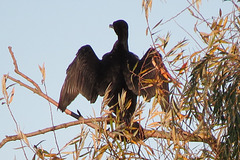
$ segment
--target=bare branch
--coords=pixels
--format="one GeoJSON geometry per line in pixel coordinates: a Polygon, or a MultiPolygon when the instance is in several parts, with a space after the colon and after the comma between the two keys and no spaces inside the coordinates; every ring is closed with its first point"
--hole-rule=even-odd
{"type": "MultiPolygon", "coordinates": [[[[100,130],[99,126],[93,123],[100,122],[104,122],[108,123],[110,120],[110,118],[100,117],[96,117],[98,118],[89,118],[87,119],[81,118],[77,121],[70,122],[51,127],[40,130],[33,132],[25,134],[26,137],[31,137],[35,136],[56,130],[62,129],[81,124],[90,124],[94,126],[93,128],[100,130]]],[[[216,140],[212,138],[210,138],[200,134],[199,135],[179,130],[178,132],[179,140],[182,141],[201,142],[210,142],[213,144],[217,143],[216,142],[216,140]]],[[[154,130],[150,130],[144,129],[144,131],[145,139],[152,138],[160,138],[164,139],[173,140],[172,134],[169,132],[154,130]]],[[[7,142],[19,140],[21,139],[21,136],[19,135],[15,135],[11,136],[8,136],[0,142],[0,148],[4,146],[7,142]]],[[[116,134],[113,132],[107,131],[108,135],[113,138],[114,138],[116,134]]]]}
{"type": "Polygon", "coordinates": [[[37,90],[41,91],[40,87],[30,78],[21,72],[19,71],[16,59],[15,58],[14,54],[12,50],[12,48],[10,45],[8,48],[10,53],[13,60],[13,62],[15,69],[14,71],[22,77],[31,83],[35,86],[37,90]]]}
{"type": "MultiPolygon", "coordinates": [[[[58,106],[58,103],[54,100],[42,92],[42,91],[37,83],[35,82],[30,78],[21,72],[19,71],[16,59],[15,58],[14,54],[12,50],[12,48],[10,45],[8,48],[12,58],[15,69],[14,70],[16,73],[22,77],[35,86],[35,88],[32,87],[8,75],[3,75],[6,77],[17,83],[26,88],[39,95],[44,98],[51,103],[56,106],[58,106]]],[[[66,108],[65,113],[77,119],[80,117],[79,115],[67,109],[66,108]]]]}
{"type": "MultiPolygon", "coordinates": [[[[98,118],[91,118],[87,119],[81,118],[77,121],[76,121],[65,123],[55,126],[47,128],[33,132],[25,134],[26,137],[32,137],[37,135],[44,134],[51,131],[58,130],[64,128],[71,127],[69,126],[74,126],[80,124],[92,124],[93,127],[94,125],[94,128],[98,128],[98,126],[93,124],[94,121],[95,122],[99,122],[107,120],[107,118],[104,118],[100,117],[98,118]]],[[[12,136],[6,136],[6,138],[2,140],[2,142],[0,144],[0,148],[5,144],[10,141],[14,141],[19,140],[21,139],[20,135],[14,135],[12,136]]]]}

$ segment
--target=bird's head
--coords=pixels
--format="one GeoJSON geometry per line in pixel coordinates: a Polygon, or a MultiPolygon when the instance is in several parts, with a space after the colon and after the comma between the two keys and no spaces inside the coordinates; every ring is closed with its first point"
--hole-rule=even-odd
{"type": "Polygon", "coordinates": [[[117,45],[122,44],[126,50],[128,50],[128,24],[123,20],[118,20],[114,22],[112,23],[114,24],[110,24],[109,27],[114,29],[114,30],[118,37],[118,41],[115,43],[115,47],[117,44],[119,44],[117,45]]]}
{"type": "Polygon", "coordinates": [[[109,27],[114,29],[115,32],[118,36],[118,38],[124,38],[126,41],[128,37],[128,24],[123,20],[118,20],[114,22],[112,23],[114,24],[110,24],[109,27]]]}

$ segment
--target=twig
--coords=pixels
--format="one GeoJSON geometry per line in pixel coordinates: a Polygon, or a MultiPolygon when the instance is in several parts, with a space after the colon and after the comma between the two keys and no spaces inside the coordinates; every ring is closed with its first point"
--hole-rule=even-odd
{"type": "MultiPolygon", "coordinates": [[[[55,130],[53,130],[53,134],[56,146],[59,154],[60,158],[62,158],[60,151],[60,148],[58,143],[57,136],[55,130]]],[[[52,106],[50,102],[48,100],[48,102],[50,109],[50,114],[52,126],[56,126],[54,124],[53,114],[52,110],[52,106]]],[[[48,96],[47,89],[45,81],[45,76],[43,73],[43,80],[42,80],[44,87],[46,95],[48,96]]],[[[44,69],[45,71],[45,68],[44,69]]]]}
{"type": "Polygon", "coordinates": [[[177,14],[169,19],[162,23],[161,25],[163,25],[169,22],[174,19],[180,15],[185,11],[190,8],[190,7],[194,5],[195,2],[196,4],[196,0],[194,3],[192,3],[181,11],[177,14]]]}
{"type": "MultiPolygon", "coordinates": [[[[7,107],[14,122],[16,126],[18,134],[19,133],[20,133],[19,127],[18,123],[11,110],[10,106],[11,100],[10,101],[8,100],[9,98],[8,94],[6,90],[7,90],[6,87],[6,83],[5,85],[6,81],[6,77],[4,77],[3,80],[4,83],[1,84],[4,86],[2,86],[4,98],[6,102],[7,107]]],[[[24,155],[27,160],[27,157],[25,149],[23,146],[23,142],[21,138],[20,140],[21,147],[23,151],[23,153],[24,155]]],[[[11,96],[10,100],[12,98],[11,96]]],[[[19,135],[20,137],[20,134],[19,135]]]]}
{"type": "Polygon", "coordinates": [[[14,54],[12,50],[12,48],[10,45],[8,48],[12,58],[15,69],[14,71],[22,77],[34,85],[38,91],[39,90],[41,93],[41,90],[39,86],[30,78],[21,72],[19,71],[18,67],[14,54]]]}

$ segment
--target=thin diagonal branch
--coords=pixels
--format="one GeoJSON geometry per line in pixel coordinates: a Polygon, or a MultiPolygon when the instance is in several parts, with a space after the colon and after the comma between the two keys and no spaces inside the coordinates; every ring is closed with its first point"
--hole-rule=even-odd
{"type": "Polygon", "coordinates": [[[37,84],[30,78],[21,72],[19,71],[16,59],[15,58],[14,54],[12,50],[12,48],[10,45],[8,48],[12,58],[15,69],[14,71],[22,77],[31,83],[35,86],[37,90],[41,91],[41,90],[38,84],[37,84]]]}
{"type": "MultiPolygon", "coordinates": [[[[32,84],[35,88],[32,87],[8,75],[7,74],[7,78],[8,78],[24,87],[39,95],[44,98],[48,101],[56,106],[58,106],[58,103],[54,100],[45,94],[43,93],[38,84],[34,82],[31,78],[21,72],[18,67],[17,62],[16,60],[11,46],[8,47],[8,48],[13,61],[14,67],[15,67],[14,71],[19,75],[32,84]]],[[[66,108],[65,113],[77,119],[80,117],[79,115],[67,109],[66,108]]],[[[4,76],[6,76],[5,74],[4,76]]]]}

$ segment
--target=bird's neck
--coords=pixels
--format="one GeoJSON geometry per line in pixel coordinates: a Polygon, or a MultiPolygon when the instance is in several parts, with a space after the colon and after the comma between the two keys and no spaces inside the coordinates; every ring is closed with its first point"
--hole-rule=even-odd
{"type": "Polygon", "coordinates": [[[118,40],[116,43],[118,43],[118,45],[121,45],[124,49],[128,51],[128,37],[120,37],[119,35],[118,40]]]}

